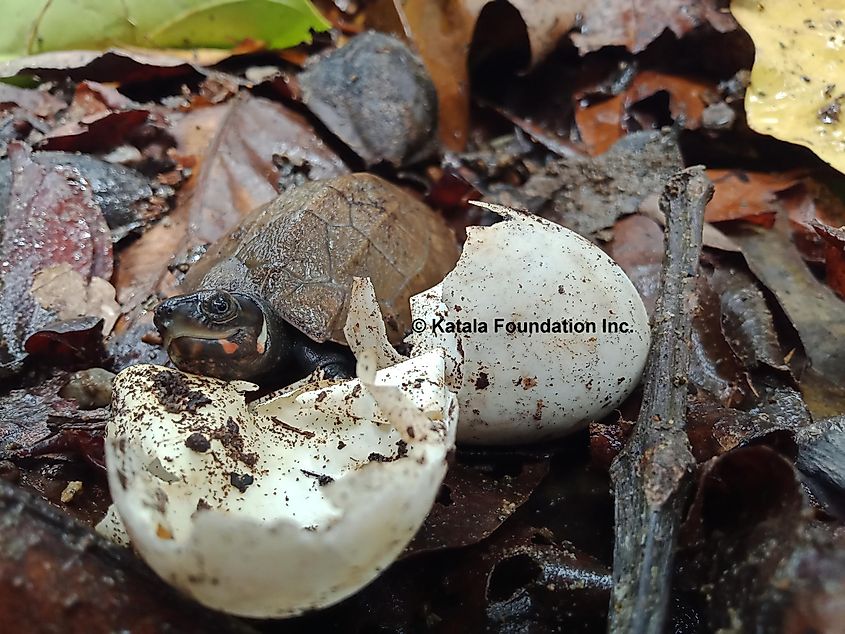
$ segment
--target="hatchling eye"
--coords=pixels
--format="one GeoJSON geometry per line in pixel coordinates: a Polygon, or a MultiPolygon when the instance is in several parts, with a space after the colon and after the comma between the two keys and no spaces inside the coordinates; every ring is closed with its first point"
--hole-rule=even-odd
{"type": "Polygon", "coordinates": [[[216,292],[209,296],[204,303],[203,308],[206,315],[216,322],[224,322],[236,316],[238,306],[234,299],[228,293],[220,292],[216,292]]]}

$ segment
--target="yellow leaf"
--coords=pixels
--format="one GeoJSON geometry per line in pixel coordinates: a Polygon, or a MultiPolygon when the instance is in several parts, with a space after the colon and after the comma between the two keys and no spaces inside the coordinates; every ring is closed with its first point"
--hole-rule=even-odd
{"type": "Polygon", "coordinates": [[[755,60],[745,101],[748,123],[755,131],[807,147],[839,171],[845,173],[845,2],[841,0],[732,0],[731,10],[735,18],[750,35],[755,45],[755,60]]]}

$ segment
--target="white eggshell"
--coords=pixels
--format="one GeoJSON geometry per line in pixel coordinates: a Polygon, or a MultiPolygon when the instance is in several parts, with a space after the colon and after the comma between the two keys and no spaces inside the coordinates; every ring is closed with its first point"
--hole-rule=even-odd
{"type": "Polygon", "coordinates": [[[415,333],[409,337],[415,355],[442,347],[447,353],[447,383],[458,395],[461,413],[457,437],[460,442],[491,444],[536,442],[565,435],[612,410],[636,387],[644,367],[650,344],[650,328],[643,302],[623,270],[594,244],[562,226],[499,205],[483,205],[508,219],[489,227],[470,227],[463,253],[454,270],[436,287],[411,299],[415,333]],[[541,325],[548,320],[550,330],[556,321],[563,330],[569,320],[571,332],[508,332],[508,323],[541,325]],[[467,328],[467,332],[448,332],[450,323],[467,328]],[[574,323],[585,324],[585,332],[575,332],[574,323]]]}
{"type": "MultiPolygon", "coordinates": [[[[364,586],[399,555],[427,516],[446,470],[446,453],[453,447],[457,409],[454,395],[444,387],[444,355],[437,350],[375,373],[375,353],[362,354],[358,364],[362,379],[306,386],[247,405],[243,394],[256,386],[243,382],[225,382],[151,365],[136,365],[121,372],[114,382],[113,416],[107,427],[106,460],[114,507],[135,549],[161,577],[209,607],[248,617],[285,617],[337,602],[364,586]]],[[[120,532],[120,521],[111,513],[100,529],[113,535],[120,532]]]]}

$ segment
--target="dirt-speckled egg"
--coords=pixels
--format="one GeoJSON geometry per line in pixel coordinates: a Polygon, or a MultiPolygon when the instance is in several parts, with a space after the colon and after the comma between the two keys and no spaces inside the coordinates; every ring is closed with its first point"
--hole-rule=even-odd
{"type": "Polygon", "coordinates": [[[650,345],[650,323],[640,295],[620,267],[596,245],[562,226],[505,207],[482,204],[507,219],[490,227],[470,227],[463,254],[454,270],[438,286],[412,298],[414,356],[439,347],[447,351],[447,385],[457,393],[461,412],[457,436],[459,442],[486,444],[529,443],[562,436],[601,417],[620,404],[637,385],[645,365],[650,345]]]}

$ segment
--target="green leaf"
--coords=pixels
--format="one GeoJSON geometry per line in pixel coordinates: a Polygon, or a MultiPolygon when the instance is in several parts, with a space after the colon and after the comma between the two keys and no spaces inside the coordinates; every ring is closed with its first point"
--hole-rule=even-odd
{"type": "Polygon", "coordinates": [[[311,40],[311,30],[324,31],[330,26],[308,0],[3,0],[0,28],[0,58],[35,54],[48,51],[78,49],[99,49],[124,45],[152,48],[230,48],[246,38],[263,41],[269,48],[284,48],[311,40]]]}

